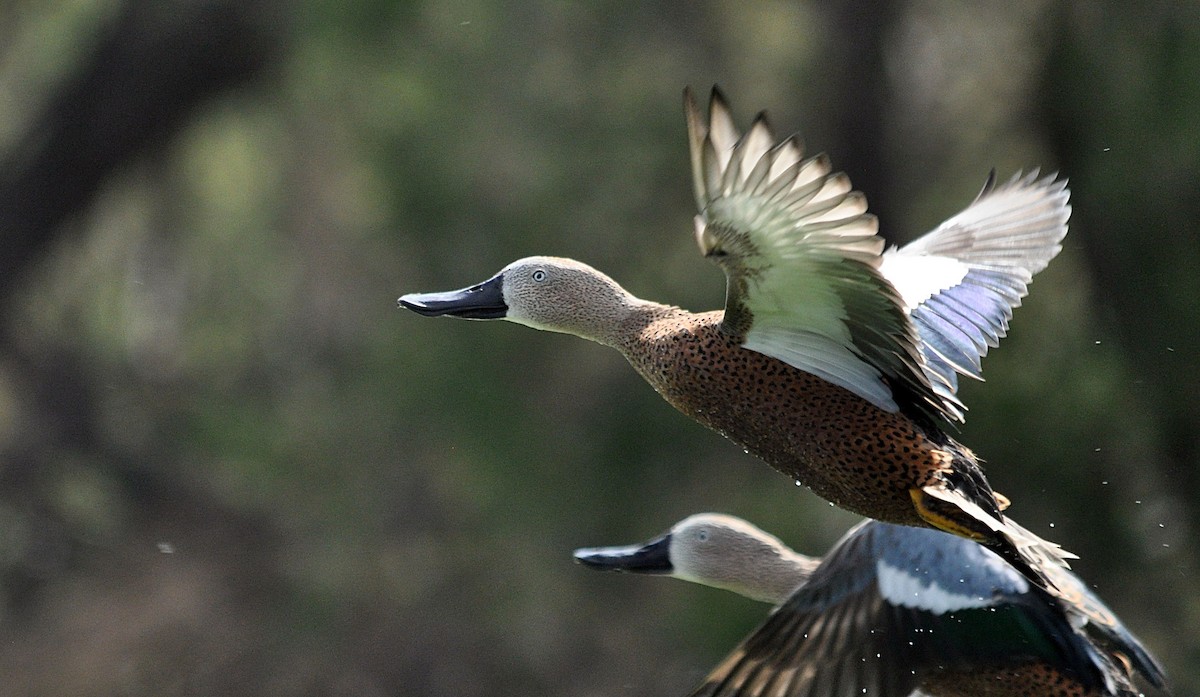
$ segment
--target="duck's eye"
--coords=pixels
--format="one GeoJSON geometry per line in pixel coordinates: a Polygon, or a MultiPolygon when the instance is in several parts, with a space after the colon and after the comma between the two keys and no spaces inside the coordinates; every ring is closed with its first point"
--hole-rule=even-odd
{"type": "Polygon", "coordinates": [[[706,542],[709,537],[709,533],[707,529],[701,529],[697,531],[697,539],[701,542],[706,542]]]}
{"type": "Polygon", "coordinates": [[[544,281],[547,275],[545,271],[541,269],[538,269],[533,272],[532,277],[534,281],[539,283],[544,281]]]}

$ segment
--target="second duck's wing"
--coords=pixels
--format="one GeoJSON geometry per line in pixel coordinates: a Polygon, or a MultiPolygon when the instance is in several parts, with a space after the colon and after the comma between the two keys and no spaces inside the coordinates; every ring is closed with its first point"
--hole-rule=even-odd
{"type": "Polygon", "coordinates": [[[874,564],[862,560],[849,564],[838,561],[844,552],[851,559],[869,556],[870,542],[863,537],[872,527],[866,522],[851,531],[802,588],[798,590],[711,672],[704,682],[690,697],[848,697],[865,694],[898,697],[909,695],[919,684],[919,678],[891,648],[893,643],[888,633],[888,605],[876,591],[874,564]]]}
{"type": "Polygon", "coordinates": [[[1087,686],[1102,684],[1094,648],[1080,638],[1061,611],[1002,559],[977,544],[940,532],[867,521],[849,532],[808,580],[708,676],[691,697],[848,697],[865,694],[899,697],[911,694],[933,670],[967,671],[1038,659],[1069,668],[1087,686]]]}
{"type": "Polygon", "coordinates": [[[960,374],[982,380],[980,359],[1005,336],[1012,313],[1027,293],[1032,276],[1043,269],[1060,250],[1071,208],[1066,183],[1051,176],[1040,179],[1036,172],[1025,175],[1018,174],[997,188],[992,177],[974,202],[929,233],[903,247],[890,249],[883,256],[880,272],[897,290],[918,331],[932,385],[944,399],[954,397],[960,374]]]}
{"type": "Polygon", "coordinates": [[[922,413],[953,418],[962,411],[951,387],[935,388],[930,379],[943,380],[940,373],[926,371],[917,332],[906,313],[901,297],[878,270],[884,243],[861,193],[853,191],[846,175],[832,173],[828,159],[821,155],[805,160],[795,137],[776,143],[764,116],[760,115],[745,135],[738,134],[722,94],[714,88],[706,125],[690,89],[684,94],[697,205],[696,237],[703,253],[721,266],[727,275],[727,297],[722,329],[745,348],[766,354],[849,390],[888,412],[912,408],[922,413]]]}
{"type": "Polygon", "coordinates": [[[1048,567],[1048,573],[1057,590],[1056,594],[1067,606],[1071,621],[1102,650],[1113,669],[1112,675],[1114,680],[1122,676],[1127,683],[1112,691],[1133,694],[1132,683],[1135,673],[1139,674],[1154,687],[1164,688],[1166,683],[1165,671],[1155,658],[1134,634],[1130,632],[1112,610],[1074,574],[1062,567],[1048,567]]]}

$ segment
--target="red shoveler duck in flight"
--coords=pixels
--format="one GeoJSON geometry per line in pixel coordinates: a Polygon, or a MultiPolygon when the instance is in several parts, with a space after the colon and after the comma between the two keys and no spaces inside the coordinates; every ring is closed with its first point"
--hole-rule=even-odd
{"type": "Polygon", "coordinates": [[[539,329],[569,333],[616,348],[669,403],[836,505],[865,516],[896,524],[932,527],[987,544],[1033,580],[1045,584],[1044,564],[1065,564],[1066,552],[1015,524],[1002,513],[1008,502],[993,492],[974,454],[945,431],[944,423],[962,420],[965,408],[956,395],[958,376],[980,377],[980,360],[1002,336],[1032,277],[1060,251],[1070,211],[1065,181],[1021,174],[998,186],[991,180],[972,204],[915,242],[886,251],[863,195],[821,155],[806,159],[795,136],[777,143],[763,114],[743,136],[736,130],[724,96],[714,87],[707,125],[689,89],[684,96],[696,201],[695,236],[702,253],[722,268],[728,280],[725,310],[698,313],[634,297],[608,276],[576,260],[539,256],[516,260],[487,281],[457,291],[403,295],[400,305],[423,315],[507,320],[539,329]]]}
{"type": "Polygon", "coordinates": [[[1135,674],[1161,689],[1166,676],[1153,656],[1079,577],[1062,567],[1046,567],[1059,591],[1054,596],[1031,584],[1011,566],[981,545],[937,531],[870,521],[855,526],[821,559],[798,554],[771,535],[739,518],[706,512],[681,520],[666,534],[640,545],[575,550],[576,560],[594,569],[669,576],[728,590],[778,606],[771,616],[712,671],[691,697],[825,697],[840,696],[903,697],[914,694],[948,697],[1135,697],[1135,674]]]}

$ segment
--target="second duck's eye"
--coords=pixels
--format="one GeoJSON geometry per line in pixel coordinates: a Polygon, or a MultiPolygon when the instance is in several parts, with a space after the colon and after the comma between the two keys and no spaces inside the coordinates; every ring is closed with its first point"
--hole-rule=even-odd
{"type": "Polygon", "coordinates": [[[541,282],[545,280],[547,273],[543,270],[539,269],[534,271],[532,275],[532,279],[536,282],[541,282]]]}
{"type": "Polygon", "coordinates": [[[697,531],[697,539],[702,542],[706,542],[709,536],[709,532],[705,529],[701,529],[697,531]]]}

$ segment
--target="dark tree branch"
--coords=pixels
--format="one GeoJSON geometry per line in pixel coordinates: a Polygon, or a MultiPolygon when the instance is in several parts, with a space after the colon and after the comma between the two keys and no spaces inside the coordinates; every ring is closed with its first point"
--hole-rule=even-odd
{"type": "Polygon", "coordinates": [[[271,63],[282,43],[281,31],[266,3],[223,0],[192,2],[161,2],[154,0],[129,0],[85,64],[59,88],[14,148],[0,159],[0,226],[5,244],[0,245],[0,294],[7,293],[25,268],[40,257],[65,221],[88,206],[108,176],[129,161],[166,141],[196,110],[214,96],[247,81],[271,63]]]}
{"type": "MultiPolygon", "coordinates": [[[[904,3],[884,1],[859,2],[840,0],[829,6],[835,37],[830,43],[828,62],[832,74],[824,89],[830,96],[826,109],[840,139],[827,148],[835,155],[836,168],[847,173],[856,188],[866,195],[871,211],[884,221],[897,220],[900,212],[893,202],[894,178],[889,161],[888,135],[890,124],[887,116],[890,92],[885,71],[887,46],[904,11],[904,3]]],[[[885,235],[893,231],[884,228],[885,235]]]]}
{"type": "MultiPolygon", "coordinates": [[[[1189,51],[1199,37],[1188,11],[1166,5],[1152,13],[1116,5],[1100,13],[1087,4],[1063,5],[1056,52],[1050,57],[1041,109],[1063,170],[1071,175],[1073,194],[1072,222],[1085,234],[1078,238],[1092,272],[1102,315],[1110,324],[1149,404],[1157,405],[1153,415],[1165,443],[1162,462],[1153,462],[1165,478],[1186,492],[1200,489],[1200,437],[1195,426],[1200,422],[1200,374],[1193,368],[1200,314],[1194,293],[1179,291],[1193,286],[1200,271],[1200,237],[1195,233],[1200,207],[1196,194],[1196,160],[1177,144],[1191,143],[1200,121],[1190,106],[1200,94],[1194,86],[1194,74],[1188,70],[1189,51]],[[1133,58],[1146,68],[1143,74],[1119,69],[1133,58]]],[[[1194,530],[1200,529],[1200,508],[1193,497],[1183,497],[1194,530]]]]}

